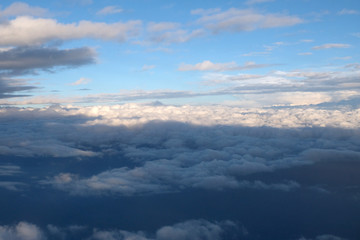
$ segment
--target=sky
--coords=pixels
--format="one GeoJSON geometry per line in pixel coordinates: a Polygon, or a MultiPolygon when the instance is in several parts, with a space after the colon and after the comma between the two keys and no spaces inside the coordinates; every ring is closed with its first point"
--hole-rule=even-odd
{"type": "Polygon", "coordinates": [[[179,2],[165,1],[100,1],[84,0],[66,1],[39,1],[23,2],[1,1],[0,79],[1,105],[91,104],[114,104],[130,102],[143,102],[160,101],[167,104],[220,104],[257,107],[280,105],[306,105],[341,101],[358,97],[359,54],[358,54],[360,31],[356,23],[360,17],[359,2],[354,0],[336,1],[281,0],[215,1],[183,1],[179,2]]]}
{"type": "Polygon", "coordinates": [[[250,0],[238,1],[82,0],[24,1],[5,1],[0,2],[0,240],[239,240],[360,240],[360,50],[360,2],[356,0],[250,0]]]}

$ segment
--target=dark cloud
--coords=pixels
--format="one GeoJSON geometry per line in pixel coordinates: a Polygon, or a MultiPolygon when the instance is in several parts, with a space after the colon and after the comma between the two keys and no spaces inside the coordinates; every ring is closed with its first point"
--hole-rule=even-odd
{"type": "Polygon", "coordinates": [[[180,240],[218,240],[227,239],[226,234],[232,232],[241,236],[241,231],[238,230],[238,226],[233,221],[211,222],[206,220],[201,219],[197,220],[190,220],[178,223],[171,226],[164,226],[157,230],[156,233],[149,234],[142,231],[132,232],[118,229],[110,230],[93,229],[93,233],[89,234],[85,226],[78,226],[74,225],[66,227],[60,227],[50,224],[48,224],[46,229],[42,229],[37,225],[23,221],[15,225],[10,225],[0,226],[0,239],[15,240],[35,240],[58,239],[75,239],[75,237],[82,237],[77,239],[100,240],[180,240]],[[78,233],[82,231],[82,236],[78,233]]]}
{"type": "Polygon", "coordinates": [[[55,67],[76,67],[81,66],[86,64],[90,64],[95,62],[95,51],[87,47],[85,47],[74,49],[70,49],[44,48],[17,47],[9,50],[0,52],[0,71],[11,74],[15,74],[17,75],[33,71],[38,69],[41,70],[50,70],[55,67]]]}
{"type": "Polygon", "coordinates": [[[47,71],[52,71],[60,67],[65,68],[71,68],[93,63],[95,62],[96,54],[94,50],[86,47],[74,49],[63,49],[39,47],[19,47],[4,51],[0,51],[0,98],[21,97],[29,95],[24,94],[14,94],[23,91],[35,89],[35,86],[28,85],[25,81],[21,81],[15,77],[27,74],[36,74],[38,70],[47,71]]]}

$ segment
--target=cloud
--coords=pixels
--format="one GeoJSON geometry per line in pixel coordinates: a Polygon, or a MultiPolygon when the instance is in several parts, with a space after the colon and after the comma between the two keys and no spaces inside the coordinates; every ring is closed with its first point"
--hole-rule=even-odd
{"type": "Polygon", "coordinates": [[[314,53],[310,52],[304,52],[302,53],[298,53],[298,55],[305,56],[311,55],[314,53]]]}
{"type": "Polygon", "coordinates": [[[319,235],[314,238],[308,238],[302,237],[297,240],[348,240],[345,238],[339,237],[335,235],[329,234],[322,234],[324,235],[319,235]]]}
{"type": "Polygon", "coordinates": [[[337,15],[356,15],[360,14],[360,12],[358,10],[350,9],[343,9],[337,13],[339,14],[337,15]]]}
{"type": "Polygon", "coordinates": [[[47,71],[52,71],[60,67],[65,68],[71,68],[78,67],[83,65],[95,63],[96,52],[92,49],[87,47],[72,49],[63,49],[39,47],[17,47],[0,52],[0,98],[6,98],[26,96],[28,95],[15,94],[13,93],[35,89],[37,86],[29,86],[26,80],[19,79],[15,77],[25,74],[36,74],[38,70],[47,71]]]}
{"type": "Polygon", "coordinates": [[[20,79],[14,79],[6,77],[2,77],[0,73],[0,99],[9,98],[22,97],[29,96],[25,94],[14,94],[15,92],[31,90],[37,88],[34,86],[27,86],[25,82],[26,81],[24,81],[20,79]]]}
{"type": "Polygon", "coordinates": [[[116,6],[107,6],[97,12],[96,14],[99,15],[108,15],[115,14],[123,12],[123,9],[120,8],[116,6]]]}
{"type": "Polygon", "coordinates": [[[280,27],[290,26],[298,24],[303,22],[303,20],[295,16],[286,15],[282,14],[263,14],[251,9],[243,9],[231,8],[225,11],[212,13],[203,16],[197,20],[197,23],[201,24],[205,26],[205,28],[210,29],[213,33],[228,32],[233,32],[252,31],[258,29],[262,29],[280,27]]]}
{"type": "MultiPolygon", "coordinates": [[[[226,234],[230,234],[235,237],[241,237],[245,231],[244,226],[241,230],[238,225],[229,220],[213,222],[202,219],[193,219],[162,227],[150,234],[143,231],[133,232],[119,229],[107,230],[102,230],[98,228],[93,229],[93,233],[85,239],[94,240],[166,240],[170,239],[175,240],[196,239],[209,240],[219,240],[226,239],[226,234]]],[[[23,221],[14,226],[0,225],[0,239],[13,240],[35,240],[58,239],[72,239],[77,236],[75,232],[83,231],[87,227],[72,225],[74,226],[60,227],[50,224],[47,225],[47,229],[42,229],[34,224],[23,221]]]]}
{"type": "MultiPolygon", "coordinates": [[[[17,191],[21,190],[18,188],[26,185],[25,184],[20,182],[3,181],[0,181],[0,188],[4,188],[11,191],[17,191]]],[[[0,235],[1,237],[1,233],[0,235]]]]}
{"type": "Polygon", "coordinates": [[[249,0],[244,3],[250,5],[256,4],[269,2],[273,2],[275,0],[249,0]]]}
{"type": "Polygon", "coordinates": [[[27,4],[28,3],[19,2],[15,2],[3,10],[1,11],[0,9],[0,17],[19,16],[33,16],[40,17],[48,15],[48,11],[46,9],[38,7],[32,7],[27,4]]]}
{"type": "Polygon", "coordinates": [[[200,9],[197,9],[191,10],[191,14],[194,15],[207,15],[219,12],[222,10],[220,8],[206,9],[198,8],[200,9]]]}
{"type": "Polygon", "coordinates": [[[7,51],[0,52],[0,75],[2,71],[3,72],[14,75],[18,75],[31,72],[37,69],[44,70],[49,70],[55,67],[77,67],[82,65],[94,63],[95,61],[96,52],[93,49],[86,47],[71,49],[59,49],[55,48],[35,47],[16,47],[18,48],[13,48],[7,51]]]}
{"type": "Polygon", "coordinates": [[[0,165],[0,176],[10,176],[15,175],[21,173],[20,167],[19,166],[11,165],[0,165]]]}
{"type": "Polygon", "coordinates": [[[6,226],[0,226],[0,239],[15,240],[42,240],[46,239],[43,232],[40,229],[40,228],[33,224],[25,222],[20,222],[15,226],[10,226],[4,225],[6,226]]]}
{"type": "Polygon", "coordinates": [[[0,46],[23,46],[40,45],[54,40],[58,40],[62,41],[86,38],[90,38],[106,40],[113,40],[121,42],[126,40],[131,37],[136,36],[141,25],[141,21],[116,22],[110,24],[101,22],[81,21],[78,23],[71,23],[67,24],[59,23],[54,19],[36,18],[25,16],[21,16],[9,21],[7,24],[0,24],[0,46]],[[47,29],[47,32],[42,30],[47,29]]]}
{"type": "Polygon", "coordinates": [[[157,66],[153,65],[145,65],[147,64],[143,65],[143,68],[142,66],[141,71],[147,71],[155,68],[157,66]]]}
{"type": "Polygon", "coordinates": [[[196,65],[184,64],[180,65],[178,69],[180,71],[229,71],[246,70],[250,69],[267,67],[270,65],[264,64],[257,64],[253,62],[248,62],[244,64],[246,65],[240,66],[235,63],[236,62],[222,63],[212,63],[211,61],[207,60],[200,63],[194,64],[196,65]]]}
{"type": "Polygon", "coordinates": [[[325,44],[317,46],[312,47],[312,49],[317,50],[327,49],[336,48],[348,48],[352,46],[348,44],[336,43],[327,43],[329,44],[325,44]]]}
{"type": "Polygon", "coordinates": [[[149,236],[145,233],[140,231],[136,233],[122,230],[106,231],[100,231],[96,230],[90,238],[92,240],[106,240],[110,239],[117,240],[123,239],[150,240],[169,240],[167,239],[176,240],[194,239],[211,240],[218,240],[225,239],[224,235],[229,232],[235,232],[236,236],[240,237],[241,233],[239,233],[238,227],[235,223],[231,221],[215,222],[208,222],[210,221],[199,219],[201,220],[190,220],[183,222],[170,226],[166,226],[162,227],[156,231],[155,238],[149,236]]]}
{"type": "Polygon", "coordinates": [[[85,85],[91,82],[91,79],[86,78],[82,77],[80,79],[70,84],[70,85],[75,86],[81,85],[85,85]]]}

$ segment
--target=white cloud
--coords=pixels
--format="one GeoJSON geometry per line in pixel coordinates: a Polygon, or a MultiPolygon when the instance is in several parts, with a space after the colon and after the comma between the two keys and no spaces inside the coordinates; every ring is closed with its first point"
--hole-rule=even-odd
{"type": "Polygon", "coordinates": [[[91,82],[91,79],[86,78],[82,77],[80,79],[70,84],[70,85],[75,86],[81,85],[85,85],[91,82]]]}
{"type": "Polygon", "coordinates": [[[0,9],[0,17],[19,16],[36,16],[38,17],[48,15],[48,11],[46,9],[38,7],[32,7],[27,4],[28,3],[19,2],[15,2],[3,10],[1,11],[0,9]]]}
{"type": "Polygon", "coordinates": [[[178,69],[180,71],[228,71],[245,70],[257,68],[261,68],[269,66],[270,65],[264,64],[257,64],[253,62],[248,62],[246,63],[242,66],[238,65],[234,62],[222,63],[213,63],[208,60],[203,61],[203,62],[195,64],[196,65],[184,64],[180,65],[178,69]]]}
{"type": "Polygon", "coordinates": [[[251,9],[242,9],[232,8],[225,11],[212,13],[203,16],[197,20],[198,23],[204,25],[208,29],[212,30],[214,34],[215,33],[226,31],[234,32],[249,31],[266,28],[271,28],[289,26],[295,25],[303,22],[303,20],[295,16],[286,15],[282,14],[263,14],[251,9]]]}
{"type": "Polygon", "coordinates": [[[350,44],[334,43],[327,43],[329,44],[325,44],[317,46],[312,47],[312,49],[317,50],[325,49],[338,48],[348,48],[352,46],[350,44]]]}
{"type": "Polygon", "coordinates": [[[43,232],[40,229],[40,228],[33,224],[25,222],[20,222],[15,226],[0,226],[0,239],[13,240],[39,240],[46,239],[43,232]]]}
{"type": "Polygon", "coordinates": [[[120,8],[116,6],[107,6],[97,12],[96,14],[99,15],[106,15],[115,14],[123,12],[123,9],[120,8]]]}
{"type": "Polygon", "coordinates": [[[179,23],[171,22],[149,22],[147,26],[147,31],[151,33],[155,33],[165,31],[172,30],[176,29],[180,27],[180,25],[179,23]]]}
{"type": "Polygon", "coordinates": [[[360,12],[358,10],[350,9],[343,9],[337,13],[339,14],[337,15],[355,15],[360,14],[360,12]]]}
{"type": "MultiPolygon", "coordinates": [[[[133,164],[127,167],[115,167],[107,170],[103,169],[85,176],[69,171],[55,173],[40,182],[73,194],[88,195],[108,194],[131,195],[156,194],[165,192],[182,191],[186,189],[206,189],[213,190],[250,188],[262,191],[286,191],[295,190],[301,187],[296,181],[272,181],[248,180],[244,177],[257,173],[268,172],[314,163],[320,161],[357,161],[360,157],[358,150],[358,135],[360,109],[352,109],[287,108],[273,109],[246,109],[237,107],[215,106],[179,106],[127,104],[123,105],[78,107],[72,106],[65,107],[57,106],[36,109],[8,108],[1,109],[0,124],[7,124],[5,128],[0,129],[0,156],[27,156],[76,157],[80,158],[103,157],[121,153],[122,157],[133,164]]],[[[2,186],[10,190],[22,186],[5,182],[2,186]]],[[[299,96],[298,101],[304,101],[299,96]]]]}
{"type": "Polygon", "coordinates": [[[5,24],[0,25],[0,46],[21,46],[38,45],[43,44],[52,40],[68,40],[86,38],[93,38],[107,40],[124,41],[131,37],[135,36],[138,32],[141,25],[141,21],[129,21],[124,23],[118,22],[109,24],[101,22],[81,21],[77,23],[64,24],[52,19],[25,17],[18,17],[5,24]],[[47,28],[47,32],[43,30],[47,28]]]}

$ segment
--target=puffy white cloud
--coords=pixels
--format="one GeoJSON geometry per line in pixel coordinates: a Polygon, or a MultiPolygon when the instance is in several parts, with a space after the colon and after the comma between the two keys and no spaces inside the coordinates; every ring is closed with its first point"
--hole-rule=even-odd
{"type": "Polygon", "coordinates": [[[206,28],[211,30],[215,33],[226,31],[234,32],[249,31],[264,28],[271,28],[289,26],[295,25],[303,22],[303,20],[299,17],[281,14],[263,14],[251,9],[243,9],[231,8],[227,10],[220,12],[211,12],[203,16],[196,21],[200,24],[203,24],[206,28]]]}
{"type": "Polygon", "coordinates": [[[60,23],[53,19],[43,18],[35,18],[27,16],[21,16],[11,20],[6,24],[0,24],[0,46],[19,46],[40,45],[53,40],[69,40],[85,38],[91,38],[107,40],[124,41],[131,37],[136,36],[142,23],[138,20],[125,22],[118,22],[109,24],[101,22],[81,21],[77,23],[64,24],[60,23]],[[47,32],[43,30],[47,28],[47,32]]]}
{"type": "Polygon", "coordinates": [[[224,63],[212,63],[211,61],[207,60],[200,63],[194,64],[196,65],[184,64],[180,65],[178,69],[180,71],[228,71],[245,70],[257,68],[261,68],[269,66],[270,65],[264,64],[257,64],[253,62],[248,62],[246,63],[242,66],[238,65],[234,62],[224,63]]]}
{"type": "Polygon", "coordinates": [[[328,43],[326,44],[325,44],[317,46],[312,47],[312,49],[317,50],[325,49],[338,48],[348,48],[352,46],[350,44],[336,43],[328,43]]]}
{"type": "Polygon", "coordinates": [[[20,222],[15,226],[0,226],[0,239],[13,240],[39,240],[46,239],[43,232],[40,229],[40,228],[33,224],[25,222],[20,222]]]}
{"type": "Polygon", "coordinates": [[[97,12],[96,14],[99,15],[106,15],[115,14],[123,12],[123,9],[120,8],[116,6],[107,6],[97,12]]]}

